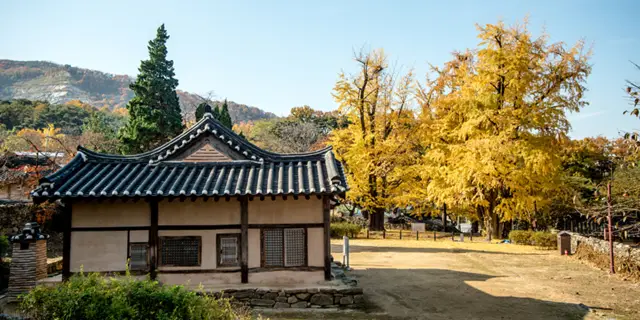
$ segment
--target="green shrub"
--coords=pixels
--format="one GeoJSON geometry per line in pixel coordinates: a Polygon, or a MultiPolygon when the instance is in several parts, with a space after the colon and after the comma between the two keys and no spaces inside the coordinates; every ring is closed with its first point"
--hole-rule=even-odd
{"type": "Polygon", "coordinates": [[[354,238],[359,234],[362,229],[360,225],[354,223],[344,222],[337,223],[332,223],[330,226],[330,234],[332,238],[341,238],[345,235],[349,237],[354,238]]]}
{"type": "Polygon", "coordinates": [[[532,245],[533,243],[533,233],[532,231],[522,230],[512,230],[509,234],[509,238],[512,243],[527,245],[532,245]]]}
{"type": "Polygon", "coordinates": [[[548,248],[552,248],[557,246],[557,235],[549,232],[537,231],[537,232],[525,230],[514,230],[509,233],[509,239],[514,243],[526,245],[534,245],[539,247],[548,248]]]}
{"type": "Polygon", "coordinates": [[[87,275],[75,275],[65,282],[54,287],[38,286],[27,294],[21,297],[20,310],[31,319],[37,320],[54,319],[160,319],[164,320],[191,319],[219,319],[223,320],[242,319],[232,308],[228,299],[216,299],[207,295],[188,290],[182,286],[170,286],[160,285],[157,281],[145,280],[136,280],[128,275],[121,279],[109,278],[94,273],[87,275]]]}
{"type": "Polygon", "coordinates": [[[553,248],[557,246],[557,235],[549,232],[545,232],[540,231],[533,233],[533,241],[536,246],[546,248],[553,248]]]}

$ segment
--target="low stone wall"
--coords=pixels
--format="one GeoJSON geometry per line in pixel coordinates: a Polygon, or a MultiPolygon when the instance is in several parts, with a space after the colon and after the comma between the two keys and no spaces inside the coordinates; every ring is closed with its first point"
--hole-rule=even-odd
{"type": "MultiPolygon", "coordinates": [[[[594,250],[602,253],[609,254],[609,242],[596,238],[591,237],[587,237],[572,233],[571,236],[571,251],[573,255],[576,250],[579,243],[582,243],[591,246],[594,250]]],[[[629,258],[634,261],[640,266],[640,248],[634,248],[626,244],[614,242],[614,254],[616,257],[628,259],[629,258]]]]}
{"type": "MultiPolygon", "coordinates": [[[[8,236],[18,234],[22,229],[26,223],[33,221],[33,217],[35,208],[31,203],[16,203],[12,204],[0,204],[0,233],[8,236]]],[[[63,236],[62,232],[57,232],[52,229],[53,225],[53,221],[49,221],[42,226],[42,233],[50,235],[47,246],[47,256],[51,258],[62,256],[62,250],[63,236]]],[[[58,218],[55,214],[52,220],[58,218]]],[[[12,250],[7,255],[12,256],[12,250]]]]}
{"type": "MultiPolygon", "coordinates": [[[[609,246],[609,242],[597,238],[587,237],[572,233],[571,236],[571,253],[575,255],[579,245],[587,246],[592,249],[596,256],[588,254],[582,257],[584,254],[579,254],[579,258],[585,258],[598,265],[605,268],[608,264],[609,246]]],[[[635,248],[623,243],[614,242],[613,246],[617,272],[622,272],[627,273],[635,277],[640,277],[640,248],[635,248]]]]}
{"type": "MultiPolygon", "coordinates": [[[[222,291],[222,297],[230,297],[239,302],[254,308],[349,308],[353,309],[362,307],[364,303],[363,288],[351,287],[342,288],[323,288],[301,289],[265,289],[261,288],[253,289],[232,289],[222,291]]],[[[220,292],[213,294],[220,297],[220,292]]]]}

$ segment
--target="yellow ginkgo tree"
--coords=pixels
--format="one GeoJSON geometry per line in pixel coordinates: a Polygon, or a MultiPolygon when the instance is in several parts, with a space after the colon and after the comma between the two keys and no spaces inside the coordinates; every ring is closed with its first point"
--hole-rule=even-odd
{"type": "Polygon", "coordinates": [[[382,50],[375,51],[360,54],[355,57],[359,71],[351,75],[341,74],[334,88],[333,96],[339,104],[339,112],[348,118],[349,124],[346,128],[334,130],[331,142],[338,157],[345,164],[350,190],[347,195],[351,201],[362,209],[364,215],[369,218],[370,230],[382,230],[384,226],[384,211],[393,208],[402,192],[400,188],[403,177],[401,168],[416,159],[413,155],[414,146],[411,141],[411,130],[415,121],[412,107],[412,72],[401,75],[389,70],[386,56],[382,50]]]}
{"type": "Polygon", "coordinates": [[[590,53],[585,50],[583,41],[569,47],[561,43],[548,43],[548,36],[533,37],[528,30],[525,25],[506,26],[502,23],[478,26],[480,43],[476,49],[453,54],[453,59],[440,68],[434,68],[435,77],[420,86],[418,97],[421,107],[418,132],[426,151],[417,165],[411,167],[406,175],[416,177],[406,181],[414,186],[415,198],[427,197],[435,203],[473,210],[483,222],[488,236],[501,237],[500,221],[509,219],[543,206],[558,182],[560,163],[559,148],[570,128],[566,115],[567,111],[578,112],[584,105],[585,81],[591,70],[588,60],[590,53]]]}

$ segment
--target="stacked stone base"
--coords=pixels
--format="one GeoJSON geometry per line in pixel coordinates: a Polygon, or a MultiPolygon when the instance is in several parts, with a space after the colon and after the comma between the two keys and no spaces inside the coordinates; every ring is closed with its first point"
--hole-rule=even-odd
{"type": "Polygon", "coordinates": [[[266,289],[262,288],[252,289],[231,289],[216,293],[213,295],[229,298],[233,298],[233,300],[253,308],[295,308],[299,309],[308,308],[346,308],[355,309],[363,307],[364,299],[362,288],[351,287],[349,288],[322,288],[300,289],[266,289]]]}

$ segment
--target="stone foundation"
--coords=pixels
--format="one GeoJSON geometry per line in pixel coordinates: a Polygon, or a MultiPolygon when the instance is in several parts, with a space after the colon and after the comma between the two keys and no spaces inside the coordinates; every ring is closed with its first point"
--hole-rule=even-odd
{"type": "Polygon", "coordinates": [[[343,287],[341,288],[323,288],[301,289],[265,289],[261,288],[253,289],[231,289],[213,294],[218,297],[221,295],[226,298],[233,298],[233,300],[254,308],[296,308],[300,309],[305,308],[361,308],[364,303],[363,288],[351,287],[343,287]]]}

